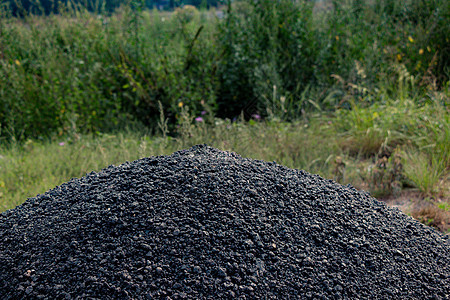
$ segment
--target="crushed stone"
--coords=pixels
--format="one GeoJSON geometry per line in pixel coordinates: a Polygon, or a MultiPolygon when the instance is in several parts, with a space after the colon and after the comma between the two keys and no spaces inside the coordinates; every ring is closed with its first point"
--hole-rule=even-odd
{"type": "Polygon", "coordinates": [[[146,158],[90,173],[79,179],[73,179],[0,215],[0,299],[11,299],[283,299],[287,298],[350,299],[450,299],[450,245],[448,237],[420,223],[351,186],[344,186],[300,170],[293,170],[275,163],[248,159],[203,145],[199,145],[170,155],[146,158]]]}

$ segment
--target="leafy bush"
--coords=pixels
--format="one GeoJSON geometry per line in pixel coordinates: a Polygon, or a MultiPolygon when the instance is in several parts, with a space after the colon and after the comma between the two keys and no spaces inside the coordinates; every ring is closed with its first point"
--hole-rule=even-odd
{"type": "Polygon", "coordinates": [[[248,117],[254,113],[268,114],[266,110],[272,106],[277,97],[272,96],[276,87],[278,94],[286,98],[298,98],[301,93],[313,79],[316,41],[314,35],[316,30],[312,25],[312,5],[307,3],[297,4],[291,1],[279,1],[275,6],[273,1],[266,0],[262,1],[250,1],[246,4],[242,3],[236,7],[230,7],[225,21],[220,24],[220,37],[218,41],[224,53],[223,61],[219,71],[219,80],[218,103],[220,116],[237,116],[243,109],[248,117]]]}

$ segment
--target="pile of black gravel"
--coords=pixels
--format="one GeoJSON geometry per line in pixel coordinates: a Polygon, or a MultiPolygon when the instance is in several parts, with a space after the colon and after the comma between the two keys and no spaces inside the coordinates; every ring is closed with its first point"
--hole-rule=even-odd
{"type": "Polygon", "coordinates": [[[294,170],[272,163],[241,158],[239,155],[200,145],[168,156],[153,157],[106,168],[98,173],[91,173],[80,179],[73,179],[0,215],[0,299],[33,298],[65,299],[80,298],[160,299],[283,298],[391,298],[448,299],[450,294],[450,243],[447,237],[353,188],[298,170],[294,170]]]}

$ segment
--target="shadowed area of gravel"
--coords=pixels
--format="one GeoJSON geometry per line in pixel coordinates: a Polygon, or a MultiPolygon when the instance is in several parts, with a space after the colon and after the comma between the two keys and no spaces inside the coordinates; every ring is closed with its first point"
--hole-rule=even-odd
{"type": "Polygon", "coordinates": [[[0,299],[28,298],[71,299],[92,297],[102,299],[145,299],[296,298],[335,298],[448,299],[450,292],[450,247],[449,238],[376,200],[365,193],[306,172],[287,168],[274,163],[245,159],[234,153],[221,151],[204,145],[199,145],[170,155],[146,158],[105,169],[65,183],[0,215],[0,299]]]}

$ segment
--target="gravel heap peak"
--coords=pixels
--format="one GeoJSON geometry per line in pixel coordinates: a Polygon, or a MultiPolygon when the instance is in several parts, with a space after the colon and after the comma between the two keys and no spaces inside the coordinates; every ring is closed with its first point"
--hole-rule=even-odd
{"type": "Polygon", "coordinates": [[[410,299],[448,299],[450,294],[450,249],[449,238],[350,186],[344,186],[303,171],[290,169],[275,163],[246,159],[234,153],[226,152],[202,144],[167,156],[150,157],[106,168],[97,173],[93,172],[79,179],[73,179],[0,215],[0,299],[61,299],[270,299],[305,298],[339,299],[373,298],[410,299]]]}

